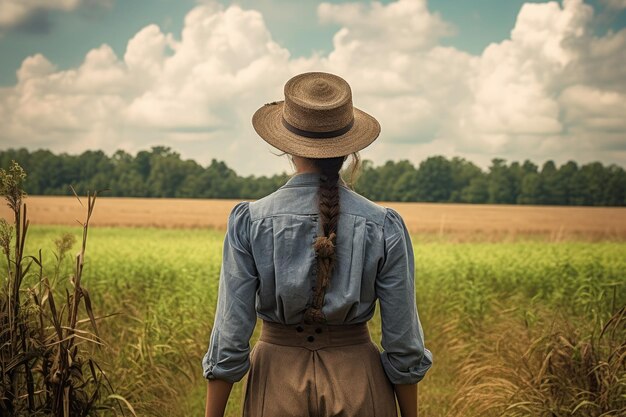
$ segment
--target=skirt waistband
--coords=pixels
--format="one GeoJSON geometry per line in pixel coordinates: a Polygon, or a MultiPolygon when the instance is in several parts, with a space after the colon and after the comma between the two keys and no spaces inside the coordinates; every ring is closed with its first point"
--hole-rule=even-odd
{"type": "Polygon", "coordinates": [[[343,346],[371,342],[371,338],[369,332],[366,322],[356,324],[342,325],[310,324],[290,325],[266,321],[263,321],[261,330],[260,341],[278,345],[303,347],[313,351],[327,347],[343,346]]]}

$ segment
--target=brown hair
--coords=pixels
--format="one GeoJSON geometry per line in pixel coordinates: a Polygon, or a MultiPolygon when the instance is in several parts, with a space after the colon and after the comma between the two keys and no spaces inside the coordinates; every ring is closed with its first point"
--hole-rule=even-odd
{"type": "MultiPolygon", "coordinates": [[[[322,235],[317,237],[313,245],[316,253],[316,280],[311,304],[307,308],[304,315],[304,323],[325,323],[326,319],[322,311],[325,293],[330,282],[336,261],[335,250],[340,209],[339,192],[339,180],[341,176],[340,170],[347,156],[331,158],[311,159],[312,164],[321,172],[318,192],[319,219],[321,223],[322,235]]],[[[360,158],[358,152],[353,152],[352,157],[349,186],[355,182],[355,175],[360,167],[360,158]]]]}

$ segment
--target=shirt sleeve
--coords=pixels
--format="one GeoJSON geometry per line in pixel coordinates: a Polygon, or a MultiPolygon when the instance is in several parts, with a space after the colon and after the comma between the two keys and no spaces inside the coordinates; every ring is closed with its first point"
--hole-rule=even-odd
{"type": "Polygon", "coordinates": [[[250,367],[249,357],[250,347],[249,342],[256,323],[256,292],[258,285],[258,275],[250,247],[249,231],[250,225],[249,202],[241,202],[234,207],[229,216],[223,249],[223,257],[220,273],[217,305],[214,323],[208,349],[202,360],[203,374],[206,379],[219,379],[234,383],[242,379],[250,367]]]}
{"type": "Polygon", "coordinates": [[[400,215],[394,209],[388,208],[385,220],[383,234],[384,238],[385,252],[376,282],[376,291],[379,299],[382,329],[382,347],[381,358],[384,369],[388,377],[393,384],[411,384],[419,382],[432,365],[432,353],[425,348],[423,332],[418,315],[415,296],[414,268],[414,256],[412,243],[406,226],[400,215]]]}

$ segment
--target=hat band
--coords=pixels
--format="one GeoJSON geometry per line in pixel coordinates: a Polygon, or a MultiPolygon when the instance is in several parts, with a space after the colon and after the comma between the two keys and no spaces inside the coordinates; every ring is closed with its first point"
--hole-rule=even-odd
{"type": "Polygon", "coordinates": [[[291,132],[295,134],[309,138],[331,138],[335,137],[340,136],[346,133],[353,127],[354,123],[354,118],[344,127],[333,131],[323,132],[316,132],[304,130],[298,128],[290,124],[282,116],[282,122],[285,128],[286,128],[291,132]]]}

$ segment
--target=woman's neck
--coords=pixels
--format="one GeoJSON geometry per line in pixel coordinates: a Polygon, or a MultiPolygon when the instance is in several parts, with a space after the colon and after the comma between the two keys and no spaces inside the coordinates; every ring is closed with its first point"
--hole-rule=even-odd
{"type": "Polygon", "coordinates": [[[307,158],[300,157],[293,155],[292,158],[293,163],[296,169],[296,174],[307,173],[320,173],[319,169],[315,165],[311,163],[309,159],[307,158]]]}

